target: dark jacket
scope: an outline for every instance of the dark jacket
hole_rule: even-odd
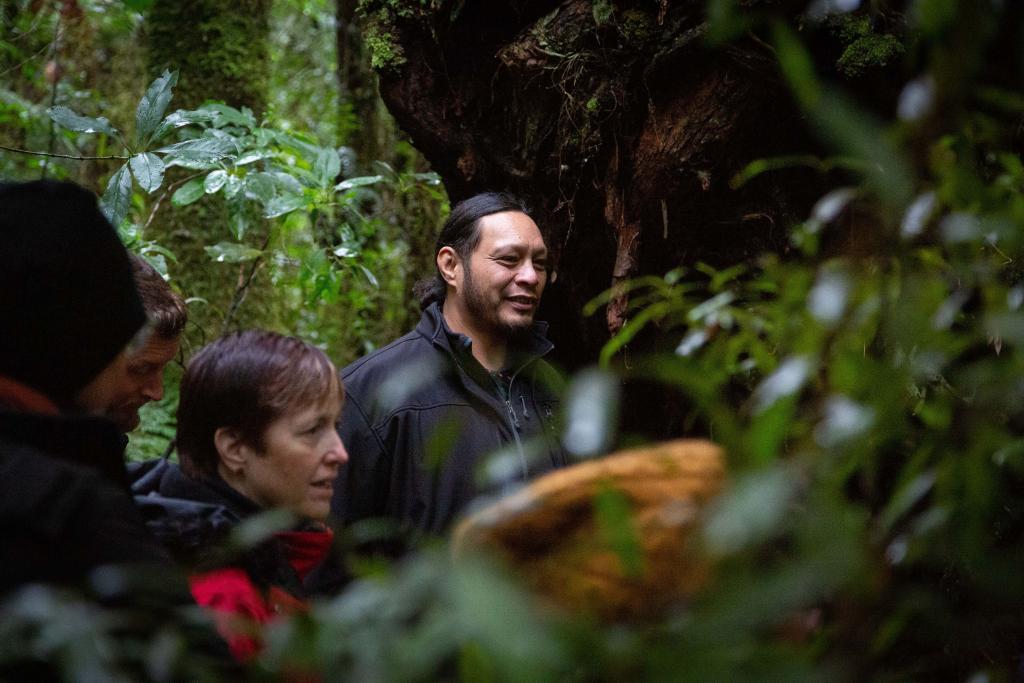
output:
[[[510,348],[508,371],[497,380],[472,357],[470,339],[448,330],[438,303],[426,308],[416,329],[387,346],[350,364],[341,374],[346,396],[339,431],[351,458],[336,481],[332,512],[344,523],[372,517],[390,517],[414,528],[435,533],[444,531],[475,496],[568,464],[554,423],[562,379],[543,358],[554,347],[544,336],[546,325],[538,322],[526,339]],[[486,455],[504,448],[506,456],[489,462],[485,472],[476,471]]]
[[[328,557],[333,533],[322,525],[304,524],[294,530],[275,533],[269,539],[240,553],[232,553],[225,544],[229,534],[243,519],[263,511],[258,505],[233,489],[218,477],[198,481],[185,476],[177,465],[165,459],[131,464],[132,490],[152,532],[180,562],[189,567],[192,595],[198,604],[227,619],[216,618],[217,627],[237,659],[246,662],[262,650],[260,626],[285,613],[302,612],[310,592],[306,586],[310,576]]]
[[[93,568],[108,564],[169,563],[167,556],[150,536],[127,490],[123,460],[123,436],[112,423],[102,418],[0,412],[0,558],[0,594],[26,582],[80,583]]]
[[[196,480],[185,475],[177,464],[164,458],[129,465],[132,493],[150,531],[176,560],[194,572],[232,566],[244,569],[259,587],[279,586],[298,598],[308,597],[302,579],[290,563],[289,548],[275,536],[240,555],[231,555],[224,546],[231,531],[245,519],[264,510],[219,478]],[[297,530],[305,531],[314,527],[303,525]]]

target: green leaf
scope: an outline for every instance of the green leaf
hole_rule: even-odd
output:
[[[146,152],[132,156],[129,163],[132,173],[144,191],[150,194],[162,185],[165,167],[164,162],[154,154]]]
[[[107,119],[102,117],[94,118],[80,115],[65,106],[56,106],[48,109],[47,113],[55,123],[68,130],[87,133],[102,133],[113,136],[117,134],[117,129],[113,127]]]
[[[184,141],[163,147],[157,150],[171,158],[167,165],[176,165],[188,167],[190,163],[203,164],[214,164],[236,153],[237,149],[233,140],[225,138],[204,137]]]
[[[375,288],[379,288],[379,284],[378,280],[374,274],[366,267],[359,263],[358,267],[367,279],[370,284]]]
[[[260,250],[240,243],[222,242],[212,246],[205,247],[205,251],[215,262],[232,263],[241,263],[253,260],[260,257],[264,253]]]
[[[228,178],[227,171],[220,169],[213,171],[206,176],[204,180],[204,191],[208,194],[212,194],[217,192],[224,186]]]
[[[323,148],[319,153],[314,164],[313,172],[319,180],[322,187],[328,187],[333,182],[340,172],[341,166],[341,161],[337,151],[331,148]]]
[[[376,175],[372,176],[362,176],[348,179],[336,185],[334,189],[337,192],[341,192],[358,187],[375,184],[384,180],[384,177],[380,175]]]
[[[219,103],[212,103],[203,106],[198,110],[213,113],[213,124],[219,128],[228,125],[234,125],[251,129],[256,126],[256,121],[252,111],[245,107],[241,111],[233,107]]]
[[[132,178],[128,163],[124,163],[111,177],[100,203],[102,212],[113,226],[119,226],[126,217],[131,201]]]
[[[152,135],[156,130],[173,95],[173,87],[177,81],[177,73],[166,69],[162,75],[153,80],[138,105],[136,111],[136,140],[141,144],[152,140]]]
[[[177,207],[188,205],[196,201],[205,194],[204,178],[194,178],[183,185],[176,191],[172,197],[172,204]]]
[[[212,122],[216,118],[216,113],[199,110],[177,110],[165,118],[153,133],[149,141],[154,142],[162,139],[172,130],[195,124],[208,123]]]
[[[264,218],[274,218],[306,207],[306,199],[301,195],[285,195],[275,197],[266,203],[264,213]]]
[[[244,191],[247,198],[255,200],[265,204],[272,200],[275,195],[276,184],[274,178],[267,173],[259,172],[247,174],[244,181]]]
[[[235,239],[240,240],[244,237],[248,227],[248,220],[244,211],[233,211],[229,216],[229,229],[232,235]]]

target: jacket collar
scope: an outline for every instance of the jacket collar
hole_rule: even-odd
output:
[[[451,354],[470,355],[471,340],[465,335],[451,331],[444,318],[440,302],[435,301],[424,310],[417,328],[418,332],[429,339],[435,345]],[[555,347],[546,337],[548,323],[543,321],[534,321],[530,333],[509,348],[509,357],[515,360],[513,370],[517,371],[530,362],[549,353]]]

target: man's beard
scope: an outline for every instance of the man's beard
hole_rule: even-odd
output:
[[[463,302],[468,312],[476,325],[509,341],[513,341],[525,338],[532,329],[533,318],[517,320],[511,323],[504,320],[499,315],[498,308],[501,303],[500,298],[495,306],[491,306],[473,280],[471,267],[466,267],[463,285]]]

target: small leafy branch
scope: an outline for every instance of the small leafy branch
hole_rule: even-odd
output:
[[[166,71],[151,83],[137,106],[134,135],[127,137],[104,117],[86,117],[60,105],[47,110],[52,120],[63,128],[80,133],[105,135],[120,141],[125,153],[108,157],[125,161],[110,177],[100,204],[108,220],[130,237],[143,234],[168,194],[173,207],[187,206],[205,196],[220,194],[228,205],[230,240],[206,247],[207,252],[216,262],[241,263],[261,260],[268,243],[259,249],[242,242],[255,215],[274,220],[299,211],[314,217],[334,208],[347,209],[347,216],[360,216],[353,206],[360,190],[376,185],[388,185],[403,193],[420,184],[439,185],[439,178],[433,173],[399,174],[385,164],[379,164],[382,174],[339,179],[342,175],[342,157],[336,149],[319,146],[307,137],[266,126],[250,110],[213,102],[193,110],[177,110],[165,115],[177,81],[177,72]],[[142,225],[127,222],[136,186],[150,196],[163,189]],[[196,172],[174,183],[165,183],[166,170],[175,166]],[[343,259],[359,253],[349,245],[329,250],[332,258]],[[150,248],[171,255],[154,244]]]

